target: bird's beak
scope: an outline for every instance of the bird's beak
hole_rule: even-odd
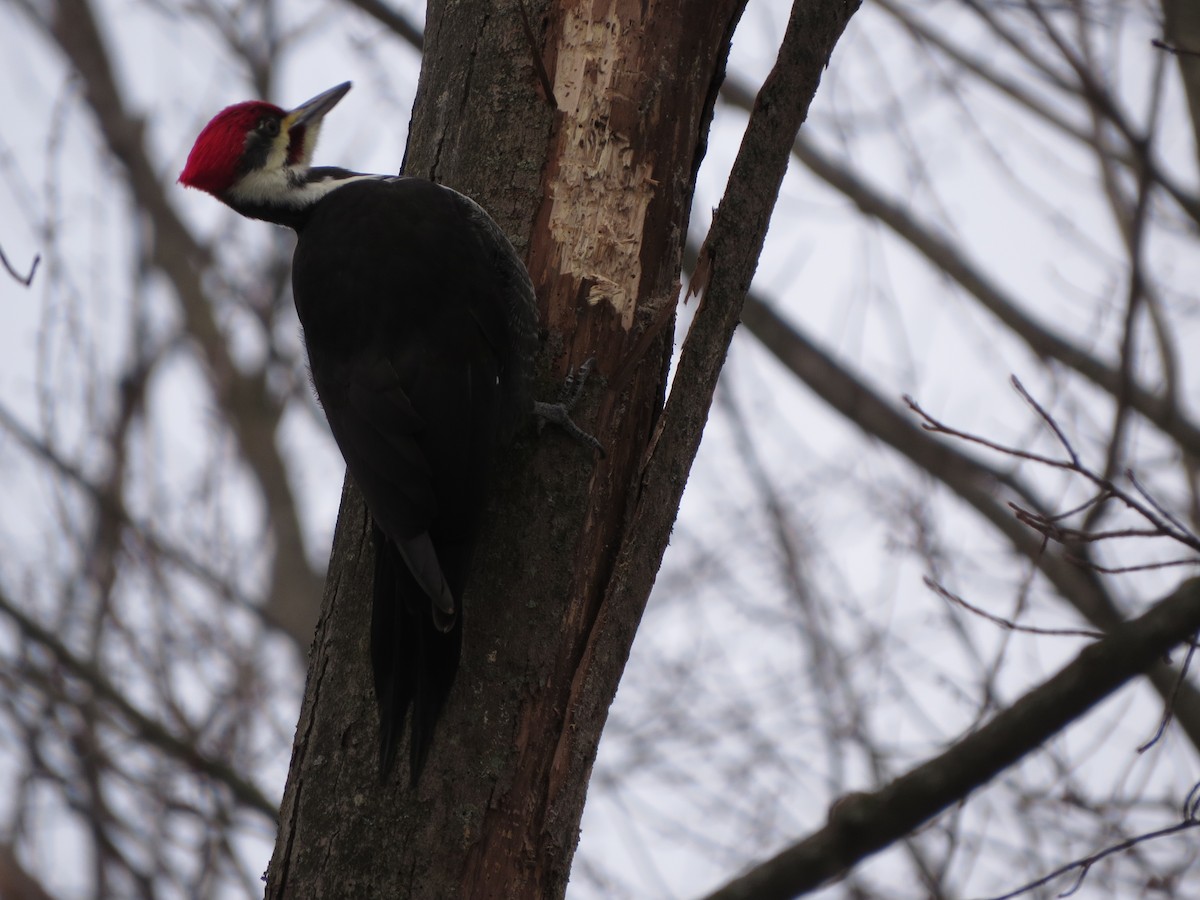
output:
[[[320,94],[295,108],[286,114],[282,123],[284,131],[289,131],[297,126],[313,124],[320,121],[324,115],[330,111],[351,88],[351,82],[345,82]]]

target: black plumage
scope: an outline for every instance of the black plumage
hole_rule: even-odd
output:
[[[534,294],[523,266],[501,231],[472,201],[430,181],[404,178],[360,180],[344,184],[315,203],[295,225],[299,236],[293,263],[293,290],[308,349],[313,382],[335,438],[372,515],[376,554],[371,650],[380,720],[380,775],[391,769],[410,706],[412,711],[411,774],[414,783],[423,767],[435,725],[457,671],[462,635],[462,599],[495,453],[533,407],[529,375],[536,345]]]

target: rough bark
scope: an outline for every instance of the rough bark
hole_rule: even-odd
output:
[[[539,78],[519,12],[498,17],[487,0],[432,7],[405,170],[445,182],[481,200],[526,252],[546,327],[546,393],[570,367],[595,357],[598,375],[581,416],[609,449],[603,461],[562,436],[526,434],[505,460],[466,598],[463,665],[421,786],[412,792],[401,777],[381,788],[374,783],[375,722],[366,661],[370,556],[363,505],[347,486],[268,887],[268,896],[557,897],[564,893],[596,745],[668,537],[725,354],[755,267],[792,142],[833,48],[858,0],[796,2],[778,63],[763,87],[705,252],[710,263],[706,293],[682,355],[675,388],[661,418],[682,248],[696,173],[740,0],[582,0],[552,4],[533,19],[547,78]]]
[[[561,435],[524,433],[503,464],[466,601],[464,661],[421,784],[411,792],[404,772],[381,788],[374,773],[376,722],[367,663],[370,554],[361,499],[350,485],[344,496],[268,887],[268,896],[559,896],[565,888],[600,723],[590,723],[584,749],[568,740],[571,686],[609,579],[640,463],[662,403],[682,243],[709,117],[741,0],[596,0],[527,5],[539,47],[531,49],[517,6],[486,1],[431,3],[405,170],[446,183],[478,199],[527,255],[547,325],[543,395],[551,395],[565,371],[594,355],[598,372],[579,417],[609,449],[603,462]],[[552,84],[552,102],[538,78],[533,53],[539,53]],[[619,674],[629,643],[606,660]],[[602,723],[607,701],[592,713]]]

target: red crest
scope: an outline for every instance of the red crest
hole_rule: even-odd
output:
[[[230,106],[221,111],[207,124],[198,137],[190,153],[186,164],[178,179],[181,184],[202,190],[218,196],[232,186],[237,179],[239,162],[245,149],[245,136],[254,129],[266,114],[284,115],[284,111],[274,105],[260,101],[249,101]]]

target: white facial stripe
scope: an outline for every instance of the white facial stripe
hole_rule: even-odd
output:
[[[292,165],[286,165],[291,136],[285,119],[283,131],[272,141],[264,166],[247,173],[227,191],[227,199],[236,205],[278,207],[302,209],[315,203],[332,191],[353,181],[384,178],[389,176],[358,175],[309,181],[306,177],[321,129],[322,122],[318,120],[305,126],[304,138],[299,159]]]
[[[228,193],[230,200],[237,204],[256,206],[269,206],[299,209],[312,205],[334,190],[352,182],[366,180],[386,180],[391,176],[358,175],[308,182],[303,179],[307,166],[289,167],[280,166],[251,172],[233,186]]]

